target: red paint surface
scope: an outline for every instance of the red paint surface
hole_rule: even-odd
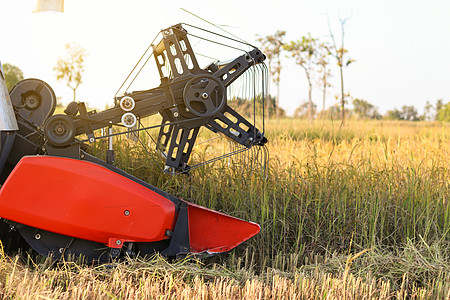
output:
[[[198,253],[206,251],[213,253],[224,252],[228,251],[260,232],[260,226],[255,223],[242,220],[225,214],[202,207],[188,202],[189,234],[191,250],[192,253]]]
[[[23,158],[17,165],[0,190],[0,217],[34,227],[61,234],[107,244],[112,240],[144,242],[166,239],[165,234],[166,229],[173,230],[175,206],[170,200],[131,180],[94,163],[61,157],[37,156],[29,156]],[[127,217],[125,213],[127,209],[130,213]]]

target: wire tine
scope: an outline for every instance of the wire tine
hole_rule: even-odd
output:
[[[160,32],[159,32],[147,48],[141,57],[128,75],[119,88],[115,94],[115,98],[117,95],[130,77],[131,75],[144,57],[148,51],[153,45],[155,41],[158,37],[160,34]],[[137,74],[133,80],[134,81],[137,76]],[[151,54],[152,56],[153,52],[153,50]],[[145,62],[144,66],[146,64]],[[148,60],[147,58],[147,60],[146,63]]]
[[[128,90],[134,82],[137,77],[145,66],[149,60],[153,55],[153,52],[152,52],[142,66],[137,73],[128,86],[125,91],[129,91]]]
[[[233,41],[244,44],[255,49],[256,47],[252,45],[244,40],[234,35],[220,27],[216,25],[201,18],[199,18],[206,22],[214,26],[232,36],[240,40],[237,40],[220,34],[204,29],[205,28],[200,28],[196,26],[185,23],[181,23],[184,25],[186,25],[197,29],[200,30],[216,35]],[[197,17],[199,16],[193,15]],[[184,11],[188,12],[187,10]]]
[[[267,66],[263,63],[255,63],[227,88],[227,101],[234,101],[238,104],[243,103],[247,109],[246,113],[253,114],[253,122],[252,126],[256,128],[257,122],[262,114],[262,131],[265,132],[265,128],[266,98],[268,94],[269,72]],[[254,147],[248,148],[233,142],[228,142],[228,148],[225,144],[221,155],[208,159],[206,158],[201,162],[190,167],[189,171],[213,163],[226,158],[226,163],[236,171],[236,174],[242,174],[244,179],[249,175],[256,174],[258,170],[262,170],[263,177],[267,178],[268,168],[268,151],[266,146],[262,147]],[[157,151],[163,153],[156,140],[149,131],[152,129],[172,125],[178,125],[184,122],[182,121],[172,122],[155,126],[144,127],[140,119],[137,128],[129,130],[130,134],[136,135],[138,138],[137,142],[143,146],[152,160],[156,162]],[[132,75],[136,73],[132,80],[127,86],[126,91],[129,89],[150,59],[154,55],[153,51],[149,52],[153,44],[160,34],[158,34],[144,53],[120,87],[116,94],[129,82]],[[200,42],[206,41],[206,42],[248,53],[248,52],[240,48],[210,39],[199,35],[189,33],[187,34]],[[232,38],[184,23],[183,24],[201,30],[200,35],[213,34],[214,36],[234,41],[251,47],[256,48],[248,43],[236,40]],[[198,145],[204,143],[210,142],[222,136],[222,135],[195,144]],[[150,151],[149,147],[155,143],[155,151]],[[148,138],[146,139],[140,138],[140,131],[147,132],[141,136]],[[105,135],[104,137],[114,136],[125,133],[116,133],[111,135]],[[176,174],[185,173],[185,169],[176,173]],[[186,121],[191,121],[195,119],[183,120]],[[169,67],[169,78],[171,69]],[[254,133],[256,136],[256,129]]]

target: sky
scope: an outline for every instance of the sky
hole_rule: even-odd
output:
[[[65,0],[65,13],[32,13],[36,6],[36,0],[0,0],[1,29],[0,34],[0,62],[14,64],[22,69],[26,78],[38,78],[45,81],[52,87],[62,103],[66,104],[72,100],[72,91],[62,82],[57,82],[54,70],[58,58],[64,55],[66,43],[75,42],[88,51],[83,82],[77,90],[77,100],[87,102],[91,107],[104,108],[107,104],[112,105],[115,93],[138,60],[160,30],[181,22],[221,32],[201,19],[218,25],[234,35],[258,47],[257,36],[267,36],[279,30],[286,30],[285,42],[299,39],[309,33],[323,41],[329,41],[329,24],[336,37],[340,38],[340,19],[348,18],[345,29],[345,44],[349,57],[356,61],[344,70],[345,89],[352,97],[366,100],[378,107],[381,113],[407,105],[414,105],[421,113],[427,100],[434,104],[438,99],[443,99],[445,103],[450,101],[450,1],[444,0],[420,1],[416,0],[340,1],[327,0],[289,1],[285,0],[248,2],[234,0],[222,1],[177,0],[167,1],[133,0]],[[280,84],[280,105],[290,114],[308,98],[308,89],[302,69],[291,60],[283,56]],[[333,65],[331,82],[334,86],[327,95],[327,106],[336,104],[340,85],[337,65]],[[313,101],[322,109],[322,95],[318,86],[313,87]],[[221,57],[222,53],[208,48],[202,53],[225,61],[233,57]],[[160,83],[149,79],[147,89],[155,87]],[[275,85],[271,83],[271,91],[275,96]]]

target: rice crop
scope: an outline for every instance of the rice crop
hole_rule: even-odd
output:
[[[242,298],[265,299],[407,299],[450,298],[450,128],[449,124],[426,122],[349,121],[343,127],[339,122],[317,121],[313,124],[293,119],[270,120],[266,127],[268,157],[261,151],[251,151],[195,169],[188,175],[171,176],[160,171],[163,164],[137,142],[121,137],[115,139],[116,166],[178,197],[262,225],[260,233],[231,252],[199,262],[191,260],[168,262],[161,258],[141,259],[104,266],[84,266],[73,263],[30,262],[30,258],[2,256],[0,264],[0,293],[5,298],[92,299],[96,298],[127,299],[238,299]],[[212,143],[199,144],[192,156],[193,164],[230,150],[230,143],[225,139],[215,139]],[[99,142],[92,151],[104,156],[105,143]],[[198,143],[216,137],[205,131],[199,138]],[[153,142],[148,136],[141,132],[141,141],[147,145]]]

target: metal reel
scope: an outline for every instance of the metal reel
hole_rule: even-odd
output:
[[[27,120],[36,126],[42,126],[46,119],[50,117],[54,112],[56,105],[56,97],[54,92],[50,86],[42,80],[36,79],[25,79],[16,84],[13,88],[10,93],[11,102],[21,117]]]
[[[224,106],[226,102],[226,92],[225,88],[220,80],[213,76],[205,74],[206,75],[197,75],[188,81],[184,89],[183,96],[186,107],[192,113],[201,117],[209,117],[214,115],[220,111]]]
[[[76,132],[76,128],[71,118],[66,115],[59,114],[51,117],[46,120],[44,127],[44,133],[49,142],[55,146],[66,146],[70,144],[73,140],[75,136]]]

